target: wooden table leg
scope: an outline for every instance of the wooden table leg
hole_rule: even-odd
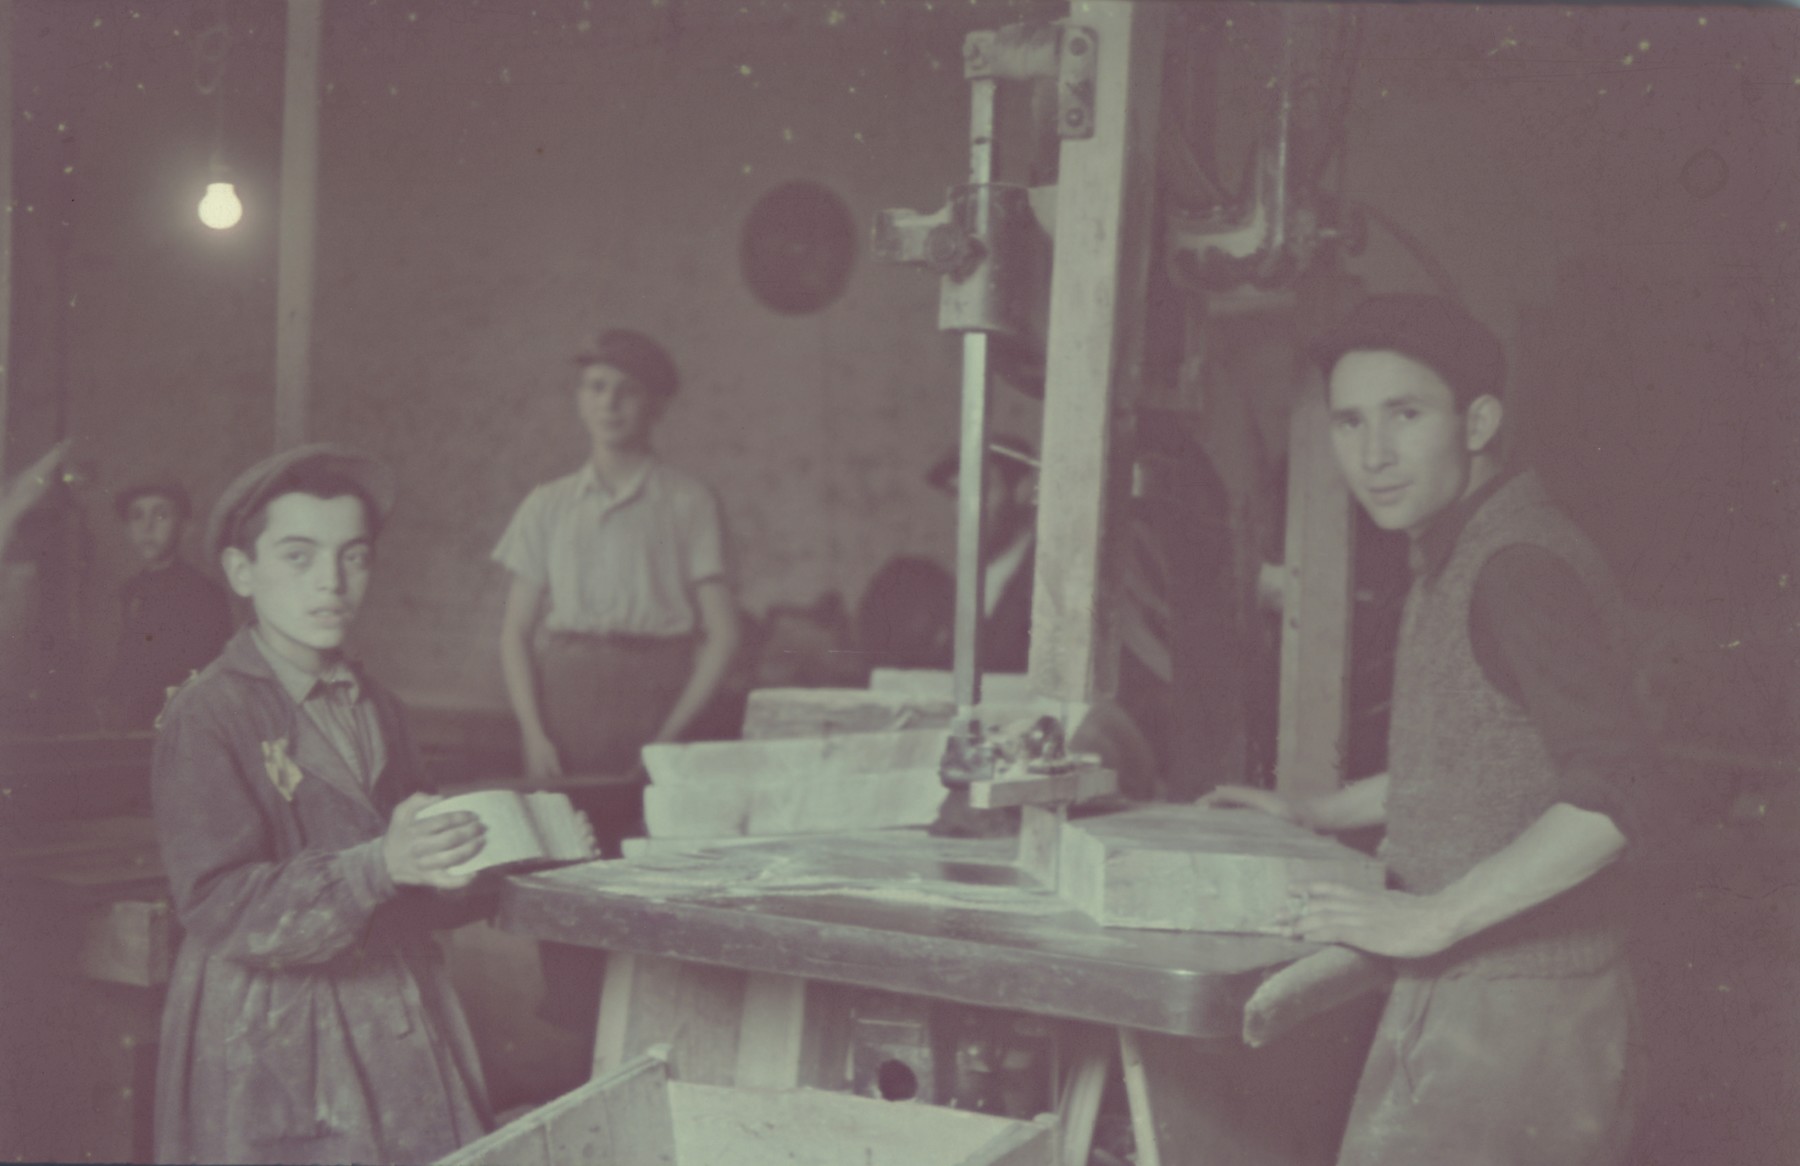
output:
[[[1058,1108],[1062,1134],[1063,1166],[1087,1166],[1112,1055],[1112,1049],[1105,1045],[1087,1045],[1078,1052],[1068,1079],[1063,1088]]]
[[[1135,1166],[1161,1166],[1162,1158],[1158,1147],[1151,1093],[1143,1055],[1136,1030],[1121,1027],[1118,1031],[1119,1049],[1136,1147]]]
[[[738,1031],[735,1084],[741,1087],[766,1088],[793,1088],[802,1085],[809,1071],[806,1061],[806,1023],[807,981],[798,977],[753,972],[747,976],[742,1014]]]
[[[671,1066],[680,1080],[708,1084],[732,1084],[738,1063],[739,1030],[743,1019],[746,974],[740,971],[652,956],[613,952],[608,957],[600,1007],[593,1068],[595,1078],[612,1072],[654,1044],[668,1043],[672,1048]]]

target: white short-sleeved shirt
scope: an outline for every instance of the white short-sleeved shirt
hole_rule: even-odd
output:
[[[655,459],[615,494],[602,483],[590,462],[574,473],[536,487],[521,504],[491,557],[520,577],[549,587],[550,605],[543,624],[550,631],[594,634],[685,635],[695,631],[699,620],[693,592],[699,583],[726,577],[719,505],[701,481]]]

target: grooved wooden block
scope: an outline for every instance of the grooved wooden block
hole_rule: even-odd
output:
[[[1377,860],[1318,834],[1254,811],[1205,809],[1192,806],[1158,806],[1067,822],[1062,826],[1058,860],[1058,893],[1105,926],[1162,930],[1279,933],[1276,920],[1289,910],[1291,896],[1304,884],[1327,881],[1373,890],[1384,886],[1384,868]]]
[[[933,821],[945,792],[938,774],[948,730],[940,729],[767,740],[650,745],[641,752],[651,782],[644,792],[645,819],[651,838],[695,838],[839,832],[922,825]]]

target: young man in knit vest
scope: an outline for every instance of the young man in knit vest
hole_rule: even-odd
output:
[[[1335,454],[1353,494],[1378,526],[1410,535],[1414,580],[1399,638],[1387,773],[1353,782],[1331,795],[1298,800],[1236,787],[1216,792],[1214,803],[1254,805],[1320,831],[1386,825],[1382,853],[1393,889],[1373,893],[1313,886],[1295,909],[1294,935],[1345,945],[1394,960],[1397,978],[1358,1087],[1339,1166],[1607,1166],[1625,1158],[1637,1079],[1634,994],[1622,947],[1621,857],[1640,842],[1636,789],[1651,770],[1617,632],[1615,586],[1599,552],[1552,502],[1535,473],[1500,465],[1505,360],[1496,337],[1459,307],[1437,297],[1386,294],[1368,299],[1314,350],[1327,376]]]

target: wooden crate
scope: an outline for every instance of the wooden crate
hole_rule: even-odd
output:
[[[886,1102],[815,1090],[765,1090],[687,1083],[671,1079],[665,1047],[646,1054],[501,1128],[440,1162],[438,1166],[722,1166],[1057,1166],[1059,1155],[1056,1131],[1050,1121],[1024,1122],[914,1103]]]

